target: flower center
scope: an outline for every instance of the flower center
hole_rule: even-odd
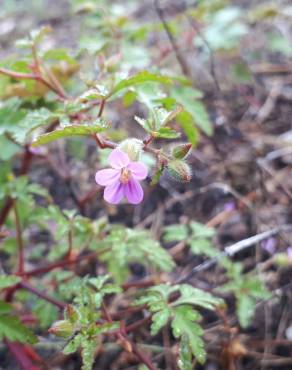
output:
[[[125,184],[129,182],[131,177],[131,171],[129,169],[125,168],[124,167],[121,171],[121,174],[120,179],[121,183]]]

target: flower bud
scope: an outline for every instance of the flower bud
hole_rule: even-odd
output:
[[[177,146],[173,148],[172,152],[172,156],[177,159],[183,159],[187,157],[190,152],[192,148],[192,144],[190,143],[186,143]]]
[[[189,182],[191,179],[191,169],[189,165],[185,162],[183,160],[175,159],[168,162],[167,168],[168,172],[175,180],[185,182]]]
[[[74,332],[74,328],[71,322],[67,320],[59,320],[61,321],[56,321],[48,331],[56,336],[61,337],[68,337],[72,336],[73,332]]]
[[[119,149],[128,155],[131,161],[137,161],[139,160],[142,149],[143,144],[140,140],[133,138],[130,139],[127,139],[123,141],[118,145],[118,149]]]

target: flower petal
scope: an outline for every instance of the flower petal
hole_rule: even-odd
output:
[[[147,168],[143,163],[139,162],[130,162],[128,166],[126,167],[130,170],[133,177],[138,180],[143,180],[147,177],[148,173],[148,169]]]
[[[119,169],[126,167],[130,162],[128,155],[119,149],[117,148],[118,149],[114,149],[109,156],[109,162],[112,168]]]
[[[95,177],[95,179],[96,183],[102,186],[106,186],[111,184],[119,179],[120,175],[120,170],[116,169],[102,169],[104,170],[97,171]]]
[[[105,187],[104,192],[104,199],[109,203],[114,204],[118,204],[122,199],[124,195],[124,185],[118,181],[114,183]]]
[[[124,193],[129,203],[134,204],[138,204],[142,202],[143,198],[144,195],[143,190],[139,182],[133,178],[131,178],[131,179],[128,183],[124,185]]]

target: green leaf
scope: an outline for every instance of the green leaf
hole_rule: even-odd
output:
[[[12,306],[9,304],[5,302],[0,300],[0,315],[2,315],[8,313],[12,310]]]
[[[39,127],[46,124],[49,124],[55,120],[56,116],[52,112],[45,108],[40,108],[39,110],[35,110],[28,113],[18,124],[18,128],[13,134],[13,136],[17,142],[22,143],[20,144],[24,143],[27,136],[30,132]]]
[[[186,111],[185,111],[178,114],[177,119],[178,122],[182,128],[189,142],[194,146],[196,146],[198,142],[199,136],[198,130],[195,125],[194,121],[191,115],[191,114]]]
[[[109,235],[104,238],[98,245],[99,248],[108,248],[108,251],[101,255],[101,259],[109,265],[107,266],[117,282],[123,282],[129,274],[128,266],[132,263],[138,263],[147,266],[155,267],[159,270],[170,272],[173,269],[174,263],[169,253],[161,247],[158,241],[152,238],[150,234],[146,231],[129,229],[122,226],[114,226],[110,231]]]
[[[108,97],[113,95],[122,90],[129,87],[150,82],[155,82],[163,84],[172,84],[172,79],[169,77],[158,74],[151,73],[147,71],[141,71],[135,75],[121,81],[114,87]]]
[[[180,346],[179,351],[179,356],[178,365],[181,370],[193,370],[192,355],[192,350],[190,346],[189,340],[187,335],[182,335],[181,338]]]
[[[76,60],[70,56],[69,51],[66,49],[61,48],[57,49],[51,49],[45,52],[42,59],[47,60],[62,61],[72,65],[77,64]]]
[[[161,127],[158,131],[152,132],[152,134],[155,138],[159,138],[174,139],[180,137],[180,133],[179,133],[173,129],[172,129],[168,127]]]
[[[193,310],[191,306],[186,305],[178,307],[174,310],[174,318],[172,322],[172,327],[173,335],[178,338],[184,337],[184,345],[187,339],[191,349],[194,356],[195,356],[199,363],[204,364],[206,357],[206,353],[204,347],[204,343],[202,339],[203,331],[202,327],[195,321],[199,321],[201,317],[198,312]]]
[[[16,285],[17,283],[21,281],[21,278],[17,276],[9,275],[0,275],[0,290],[3,289]]]
[[[181,104],[187,112],[191,115],[194,122],[198,127],[200,127],[205,134],[210,135],[212,134],[213,130],[208,114],[202,102],[197,99],[202,97],[201,92],[186,86],[174,87],[170,92],[171,97],[177,102]],[[188,117],[182,112],[178,116],[178,120],[181,124],[182,119],[186,127],[188,121]],[[193,141],[188,137],[188,140],[194,145]]]
[[[1,147],[0,156],[0,160],[5,161],[9,160],[17,153],[21,150],[21,147],[13,142],[3,135],[0,135],[0,149]]]
[[[193,238],[195,239],[190,239],[188,243],[192,252],[196,255],[204,255],[209,257],[213,257],[219,254],[219,251],[215,248],[210,240],[203,238]]]
[[[192,221],[190,224],[190,227],[192,232],[192,236],[196,237],[197,238],[207,238],[212,237],[215,235],[215,231],[213,228],[209,227],[197,222]]]
[[[83,340],[81,345],[82,349],[81,353],[83,365],[82,363],[82,370],[92,370],[92,368],[95,358],[95,354],[97,345],[96,340],[92,339],[85,339]]]
[[[69,125],[46,134],[39,136],[31,145],[35,147],[42,145],[52,142],[61,138],[74,136],[78,135],[85,136],[89,136],[103,131],[109,126],[102,121],[97,123],[94,125]]]
[[[35,335],[26,327],[22,324],[18,317],[5,314],[0,316],[0,340],[2,340],[6,338],[11,341],[19,342],[24,343],[29,343],[33,344],[37,342],[37,339]]]
[[[181,294],[181,296],[175,301],[170,305],[174,306],[185,305],[185,304],[198,306],[206,309],[213,310],[218,306],[222,304],[223,300],[214,296],[211,294],[200,289],[196,288],[193,287],[187,284],[182,284],[179,289]]]
[[[21,101],[19,98],[15,97],[10,99],[9,99],[2,103],[0,103],[0,135],[4,134],[6,132],[13,134],[17,131],[18,127],[17,126],[20,120],[25,116],[26,112],[22,109],[21,108]]]
[[[237,299],[236,304],[236,310],[238,317],[240,325],[244,328],[245,328],[249,325],[252,318],[254,314],[256,306],[256,300],[247,294],[242,293],[237,295],[236,296]]]
[[[151,331],[151,335],[156,335],[162,327],[164,327],[167,323],[169,319],[171,314],[171,310],[167,307],[155,313],[152,317]]]
[[[248,326],[250,323],[255,311],[257,299],[266,299],[270,298],[271,294],[267,290],[257,275],[251,274],[246,275],[242,273],[243,268],[241,263],[233,263],[230,259],[226,258],[221,262],[227,271],[227,275],[230,281],[216,289],[220,292],[233,292],[235,296],[236,300],[236,310],[240,324],[244,328]]]
[[[83,338],[82,334],[76,334],[70,342],[64,347],[63,352],[63,353],[67,355],[72,353],[76,352],[81,345]]]
[[[168,123],[172,121],[183,109],[184,108],[180,105],[177,105],[173,110],[169,111],[163,108],[159,108],[155,107],[152,112],[153,112],[154,119],[156,124],[156,127],[159,128],[166,125]]]
[[[171,225],[164,228],[163,240],[166,242],[181,241],[185,240],[188,236],[188,229],[187,225],[175,224],[173,225]]]

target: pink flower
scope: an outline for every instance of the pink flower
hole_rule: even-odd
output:
[[[142,202],[143,198],[143,190],[139,182],[147,177],[148,171],[146,166],[142,163],[130,160],[127,154],[117,148],[113,150],[109,156],[109,162],[112,168],[97,171],[95,178],[98,185],[105,186],[104,193],[104,199],[111,204],[117,204],[121,201],[123,197],[126,197],[129,203],[134,204],[138,204]]]

